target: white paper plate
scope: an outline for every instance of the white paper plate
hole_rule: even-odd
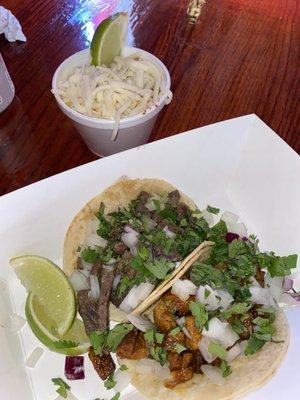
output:
[[[246,224],[249,231],[259,235],[262,250],[271,249],[282,255],[300,252],[300,160],[296,153],[255,115],[249,115],[208,126],[162,140],[84,165],[16,191],[0,198],[0,280],[8,284],[10,295],[4,285],[0,285],[0,399],[23,399],[54,400],[57,396],[51,378],[59,376],[64,377],[64,357],[46,350],[34,370],[25,369],[24,362],[38,343],[27,325],[23,327],[20,334],[11,334],[9,326],[9,316],[13,311],[24,316],[25,291],[19,284],[7,261],[11,256],[31,253],[40,254],[61,264],[63,241],[66,230],[75,213],[92,197],[96,195],[123,175],[131,177],[154,177],[166,179],[186,193],[202,208],[208,204],[237,213]],[[261,389],[246,396],[247,400],[276,399],[294,400],[299,392],[300,326],[300,309],[294,309],[287,313],[291,331],[291,342],[288,354],[275,377]],[[86,358],[86,380],[71,382],[72,393],[80,400],[92,400],[97,397],[109,399],[114,395],[106,391]],[[130,386],[121,397],[127,400],[137,400],[143,398]]]

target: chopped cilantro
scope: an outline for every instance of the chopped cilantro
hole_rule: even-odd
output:
[[[154,335],[155,331],[152,329],[150,330],[148,330],[145,334],[144,332],[144,337],[146,341],[150,344],[154,343],[155,340]]]
[[[213,214],[217,215],[220,211],[220,209],[212,207],[213,206],[208,205],[207,207],[207,211]]]
[[[152,263],[146,263],[145,266],[148,271],[158,279],[162,280],[165,279],[169,271],[174,268],[174,264],[170,262],[163,260],[156,260]]]
[[[244,332],[245,328],[245,327],[239,319],[234,319],[231,325],[234,331],[238,334],[240,334]]]
[[[246,303],[235,303],[227,310],[222,313],[222,316],[227,319],[231,317],[232,315],[237,314],[243,314],[247,312],[252,306],[250,303],[250,305]]]
[[[180,333],[181,330],[180,327],[177,327],[173,329],[170,331],[170,333],[172,336],[176,336],[179,332]]]
[[[119,400],[120,398],[120,392],[118,392],[110,399],[113,400]]]
[[[198,262],[195,262],[191,270],[190,277],[194,284],[198,286],[207,284],[211,286],[213,286],[217,288],[222,288],[223,284],[222,271],[202,262],[196,261]]]
[[[116,381],[114,379],[114,373],[111,373],[107,379],[104,383],[105,388],[108,390],[112,389],[116,384]]]
[[[143,261],[147,261],[149,257],[149,253],[148,249],[144,246],[143,246],[138,249],[138,254],[142,260]]]
[[[181,354],[182,352],[186,350],[186,347],[178,343],[176,343],[174,347],[177,354]]]
[[[121,364],[123,365],[120,365],[120,371],[124,371],[129,369],[128,368],[125,364]]]
[[[85,248],[81,253],[81,257],[83,260],[84,261],[88,263],[95,263],[97,261],[98,257],[98,253],[96,251],[89,248]]]
[[[271,314],[275,314],[276,312],[276,310],[272,307],[261,307],[257,309],[258,315]]]
[[[110,351],[114,352],[118,349],[117,348],[127,334],[133,329],[133,325],[129,323],[121,323],[117,325],[114,328],[109,331],[106,342],[107,347]]]
[[[156,343],[161,344],[163,343],[164,338],[164,334],[156,332],[154,336],[155,336],[155,339]]]
[[[222,374],[223,377],[225,378],[229,376],[232,372],[232,371],[230,367],[225,360],[222,360],[220,367]]]
[[[204,305],[197,302],[190,302],[189,304],[189,308],[193,316],[194,316],[196,325],[200,331],[208,320],[209,316],[205,309]]]
[[[264,346],[265,342],[265,341],[259,339],[252,335],[248,341],[247,345],[244,351],[244,353],[246,356],[251,355],[255,353],[261,349]]]
[[[210,292],[211,294],[210,289],[209,291],[206,287],[205,289],[204,294],[205,300],[208,296],[209,298]]]
[[[59,378],[54,378],[50,380],[55,384],[53,385],[57,385],[58,387],[56,391],[58,394],[64,398],[67,398],[67,391],[70,390],[70,387],[63,379]]]
[[[228,353],[226,349],[219,344],[215,342],[210,342],[209,346],[208,347],[208,351],[212,354],[220,358],[221,359],[225,359]]]
[[[131,278],[127,276],[126,276],[122,278],[119,283],[116,290],[116,297],[120,299],[121,298],[122,298],[124,294],[128,291],[136,284],[136,280]]]
[[[91,344],[94,350],[95,355],[102,355],[104,347],[105,347],[108,333],[106,330],[101,332],[99,331],[95,331],[91,332],[89,336]]]
[[[157,347],[151,346],[150,349],[150,354],[154,360],[159,361],[162,366],[166,363],[167,359],[167,353],[165,349],[161,347]]]
[[[297,255],[293,254],[295,255],[291,255],[284,257],[276,257],[273,259],[271,264],[268,268],[269,274],[270,272],[271,277],[278,276],[283,276],[290,275],[291,273],[291,269],[296,268],[297,264]]]

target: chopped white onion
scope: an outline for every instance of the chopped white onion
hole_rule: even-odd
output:
[[[146,282],[144,282],[137,286],[135,285],[129,292],[123,300],[119,307],[122,310],[127,314],[128,314],[139,305],[139,303],[146,299],[150,294],[153,290],[155,286],[153,284]]]
[[[131,232],[126,232],[122,234],[121,237],[122,242],[128,247],[130,248],[137,245],[138,241],[138,234]]]
[[[225,211],[221,216],[221,218],[220,219],[224,221],[226,224],[229,223],[234,223],[238,221],[239,217],[239,216],[231,212],[227,211]]]
[[[217,357],[217,356],[212,354],[208,349],[210,342],[207,338],[203,337],[202,338],[199,342],[198,345],[200,352],[205,360],[209,363],[210,363],[216,359]]]
[[[163,230],[168,238],[173,239],[177,238],[176,237],[176,234],[170,230],[169,229],[166,225],[163,229]]]
[[[90,287],[88,280],[88,279],[85,275],[80,272],[80,270],[75,270],[71,275],[69,278],[69,280],[73,287],[75,291],[88,290]]]
[[[11,315],[10,316],[10,330],[12,333],[16,333],[25,325],[26,321],[27,320],[17,314],[13,314]]]
[[[99,281],[97,277],[98,276],[92,275],[90,277],[90,298],[95,301],[99,299],[100,295],[100,288]]]
[[[86,236],[90,236],[92,234],[96,234],[99,227],[99,220],[96,218],[94,218],[89,221],[88,221],[87,225]]]
[[[194,283],[189,280],[185,279],[186,280],[177,279],[172,286],[171,292],[182,300],[184,301],[188,299],[190,295],[195,295],[197,290],[196,284],[195,286]]]
[[[213,311],[218,309],[220,301],[219,300],[216,296],[218,296],[218,295],[217,291],[213,289],[208,285],[204,285],[199,287],[196,293],[196,297],[198,301],[202,304],[204,304],[206,309],[209,311]],[[205,295],[206,292],[206,296]]]
[[[82,273],[85,277],[89,278],[90,274],[90,271],[83,269],[78,270],[81,272],[79,273]]]
[[[162,379],[170,379],[171,377],[171,373],[169,368],[167,364],[162,367],[157,361],[150,359],[145,358],[147,359],[144,359],[138,360],[136,366],[138,371],[142,374],[148,375],[149,374],[153,374],[158,376]]]
[[[115,290],[116,290],[121,279],[121,276],[120,275],[116,275],[114,279],[112,289]]]
[[[96,234],[92,234],[86,237],[86,246],[92,248],[90,249],[95,249],[96,246],[102,247],[103,248],[107,246],[107,240],[103,238]]]
[[[250,286],[249,288],[251,295],[250,301],[254,303],[266,306],[275,306],[275,302],[272,296],[271,292],[269,288],[265,288],[254,286]]]
[[[225,379],[223,378],[221,370],[219,368],[208,365],[203,365],[200,367],[204,375],[208,377],[208,378],[211,382],[220,386],[224,385],[225,381]]]
[[[224,290],[219,290],[218,288],[217,293],[218,291],[218,296],[221,297],[220,303],[219,304],[219,308],[223,310],[226,310],[229,306],[234,300],[234,299],[230,293]]]
[[[107,265],[114,265],[115,264],[117,260],[115,258],[111,258],[107,263]]]
[[[131,246],[130,249],[131,254],[134,256],[138,255],[137,254],[137,246]]]
[[[42,355],[44,351],[42,348],[38,347],[36,348],[35,348],[28,358],[25,364],[28,368],[34,368],[38,361]]]
[[[192,339],[192,337],[186,327],[182,327],[182,330],[185,335],[190,339]]]
[[[185,317],[183,316],[184,317],[176,318],[176,323],[177,321],[178,326],[183,326],[185,323]]]
[[[201,213],[203,217],[206,221],[208,223],[209,227],[212,227],[214,224],[214,215],[206,210],[202,210]]]
[[[279,302],[282,296],[283,292],[283,278],[281,277],[274,277],[272,278],[269,273],[266,273],[264,279],[265,283],[265,287],[268,288],[272,296],[275,300]]]
[[[124,231],[127,233],[131,233],[137,236],[140,234],[130,226],[128,225],[127,224],[124,228]]]
[[[93,264],[92,263],[88,263],[84,261],[81,259],[81,264],[83,269],[89,271],[91,271],[93,266]]]
[[[233,330],[228,322],[223,322],[215,317],[208,321],[208,330],[204,327],[202,331],[202,335],[210,340],[218,342],[225,348],[231,347],[239,338],[238,334]]]
[[[161,204],[161,197],[159,195],[155,194],[150,197],[149,198],[146,203],[145,206],[149,211],[155,211],[156,209],[155,205],[153,200],[156,200],[160,202]]]
[[[143,317],[134,315],[132,314],[128,314],[127,317],[128,320],[138,329],[143,332],[147,332],[149,330],[154,328],[154,326],[152,322],[148,319]]]
[[[229,363],[230,363],[238,356],[242,353],[242,345],[241,347],[240,343],[236,343],[235,345],[228,350],[227,355],[225,361]]]
[[[114,376],[113,378],[116,383],[116,385],[114,386],[114,390],[117,394],[117,392],[121,393],[130,383],[131,377],[129,372],[127,371],[129,370],[123,370],[118,369],[114,374]]]

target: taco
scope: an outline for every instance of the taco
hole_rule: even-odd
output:
[[[195,259],[202,259],[213,243],[205,241],[209,227],[207,223],[193,201],[166,181],[155,179],[138,179],[132,180],[123,178],[87,203],[78,213],[71,223],[66,235],[64,246],[64,270],[70,279],[77,292],[78,309],[83,319],[88,336],[94,331],[103,332],[108,329],[109,320],[121,321],[152,293],[158,285],[169,281],[181,268],[181,262],[196,249]],[[112,367],[112,361],[107,354],[106,361],[109,365],[108,372]],[[107,373],[100,373],[106,378]],[[109,311],[107,305],[111,303]]]

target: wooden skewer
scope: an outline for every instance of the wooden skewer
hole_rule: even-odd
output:
[[[163,282],[136,308],[131,313],[135,315],[140,315],[145,311],[153,304],[172,286],[175,281],[185,274],[185,273],[193,264],[193,263],[199,259],[205,260],[207,257],[214,243],[209,241],[204,241],[206,242],[201,243],[198,247],[183,260],[179,267],[174,270],[169,278]]]

